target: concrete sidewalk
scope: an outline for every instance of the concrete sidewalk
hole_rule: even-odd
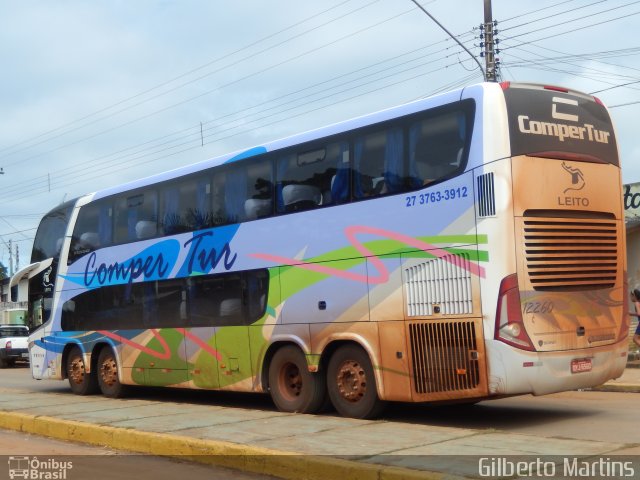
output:
[[[46,392],[0,388],[0,428],[9,429],[73,441],[156,455],[165,455],[290,479],[308,479],[383,480],[425,478],[432,479],[478,477],[478,456],[535,456],[562,455],[586,457],[602,455],[640,455],[640,446],[620,443],[553,438],[488,430],[442,427],[421,424],[347,419],[323,415],[304,415],[212,405],[190,404],[142,399],[107,399],[101,396],[75,396],[70,393]],[[606,385],[640,385],[640,369],[629,369],[621,378]]]
[[[617,379],[607,382],[601,386],[593,388],[593,390],[600,391],[619,392],[640,393],[640,360],[631,360],[627,363],[627,367],[623,373],[623,375]]]

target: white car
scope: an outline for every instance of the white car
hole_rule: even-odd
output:
[[[27,326],[17,325],[0,325],[0,368],[15,365],[16,361],[29,361],[28,344],[28,336],[29,332]]]

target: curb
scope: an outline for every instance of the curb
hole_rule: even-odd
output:
[[[640,385],[634,384],[613,383],[605,384],[599,386],[590,388],[591,391],[612,392],[636,393],[640,393]]]
[[[38,416],[13,412],[0,412],[0,428],[38,435],[67,441],[84,443],[140,453],[172,457],[204,464],[214,465],[286,479],[332,480],[338,478],[346,480],[437,480],[464,478],[442,473],[373,464],[338,458],[307,455],[221,441],[199,439],[183,436],[149,432],[93,424],[44,416]]]

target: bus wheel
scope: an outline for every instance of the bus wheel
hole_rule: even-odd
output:
[[[282,412],[316,413],[323,404],[326,396],[326,387],[324,375],[309,373],[304,353],[296,346],[289,345],[281,348],[276,352],[269,366],[269,387],[271,396],[277,408]]]
[[[368,354],[361,348],[354,345],[346,345],[341,347],[331,356],[327,370],[327,386],[329,396],[338,413],[346,417],[365,419],[377,417],[384,410],[385,402],[381,401],[378,397],[374,372]]]
[[[98,359],[98,374],[97,376],[100,389],[103,395],[112,398],[119,398],[125,395],[126,391],[126,387],[120,383],[118,375],[118,366],[116,356],[111,348],[103,348],[100,352]]]
[[[73,347],[69,353],[66,364],[66,372],[71,390],[74,393],[78,395],[88,395],[97,393],[98,389],[98,382],[95,372],[87,373],[85,366],[84,357],[79,347]]]

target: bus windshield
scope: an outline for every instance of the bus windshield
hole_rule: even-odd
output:
[[[58,258],[66,231],[74,201],[70,201],[51,211],[44,217],[39,226],[35,237],[31,260],[32,264],[49,258]]]

